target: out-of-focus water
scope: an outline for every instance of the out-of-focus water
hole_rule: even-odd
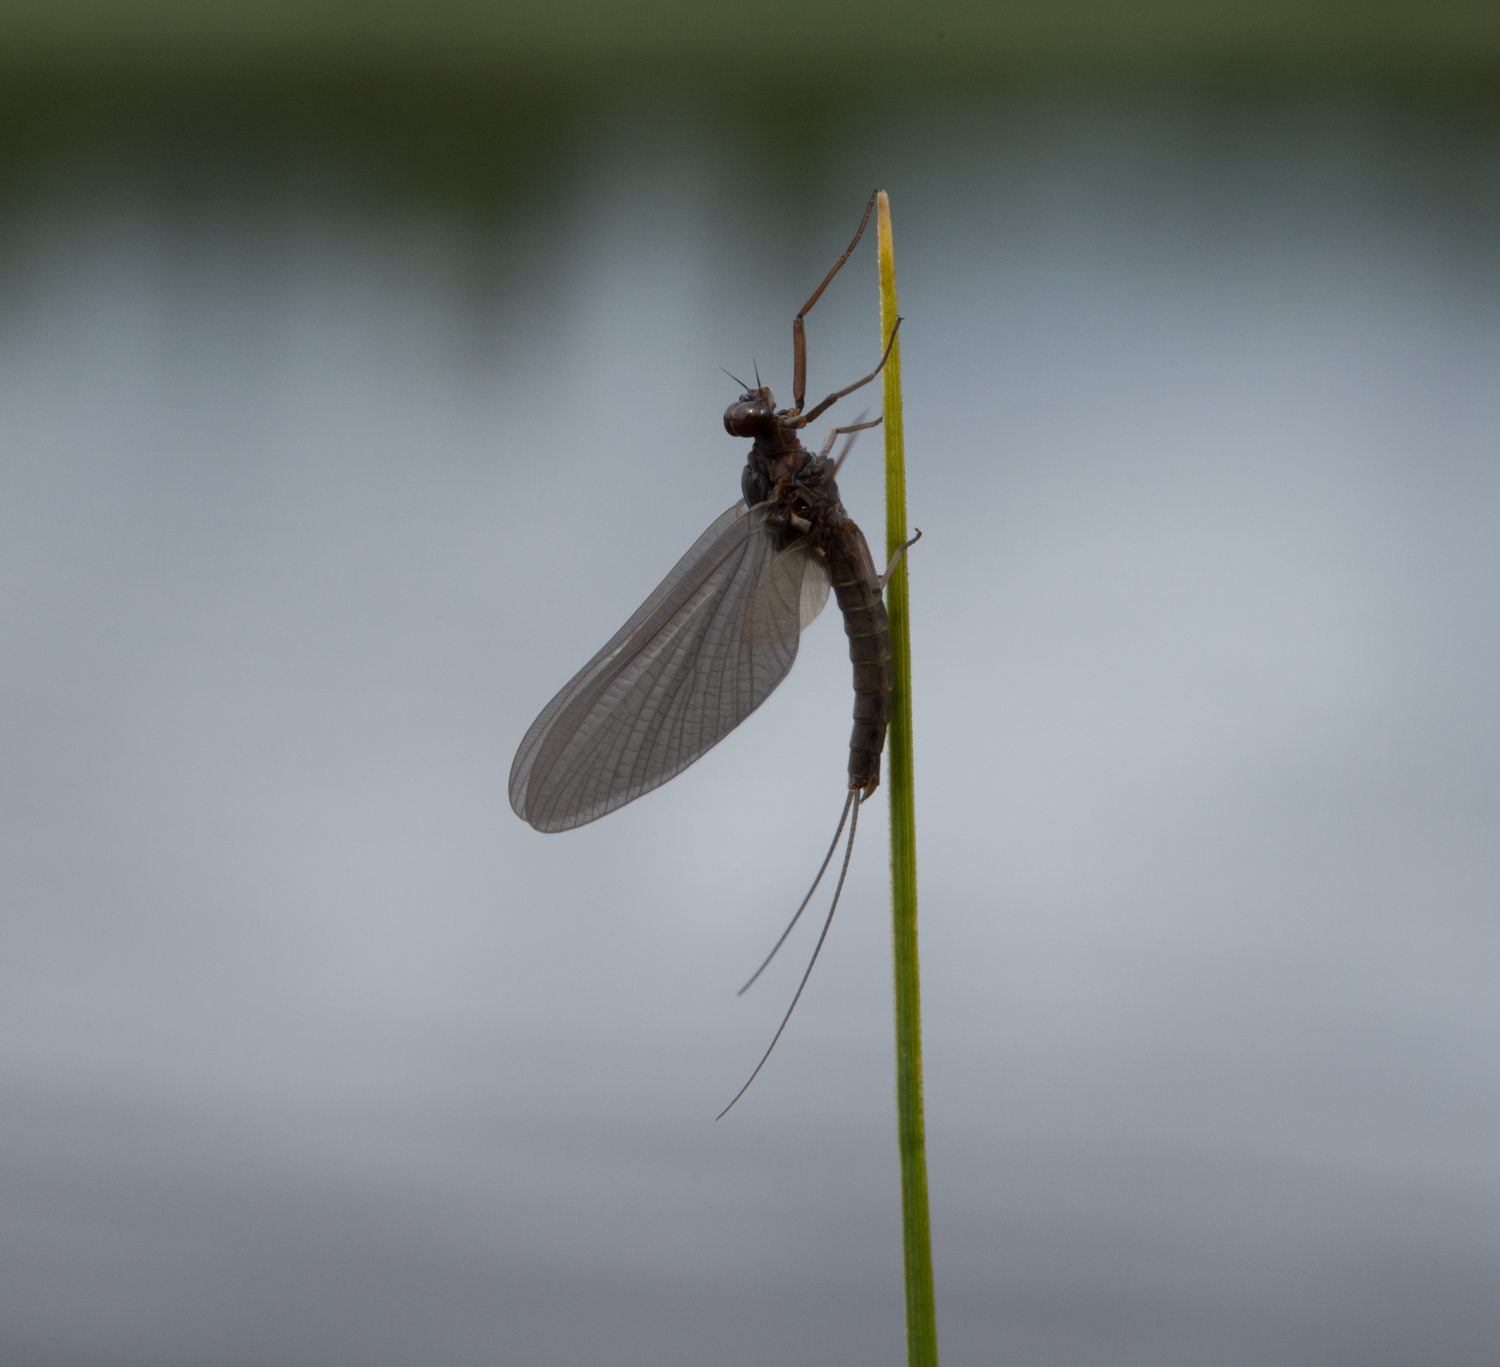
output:
[[[884,817],[868,820],[824,959],[772,1064],[730,1117],[712,1124],[775,1030],[814,928],[745,1000],[732,995],[798,901],[838,819],[849,718],[849,668],[836,619],[819,621],[777,697],[686,776],[589,829],[543,838],[511,816],[504,780],[529,720],[737,493],[742,450],[719,425],[736,370],[788,389],[790,316],[846,242],[872,183],[892,192],[904,315],[912,559],[928,1124],[940,1342],[948,1364],[1491,1364],[1500,1350],[1500,638],[1500,139],[1346,103],[1092,102],[970,102],[828,138],[809,194],[749,194],[730,138],[663,108],[613,110],[557,172],[486,223],[284,186],[161,195],[123,174],[10,204],[0,265],[0,1357],[20,1365],[874,1363],[902,1360]],[[880,341],[868,245],[809,318],[813,392],[867,371]],[[863,442],[841,482],[852,514],[880,535],[878,439]]]

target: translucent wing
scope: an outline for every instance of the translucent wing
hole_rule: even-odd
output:
[[[795,639],[822,611],[829,597],[830,579],[826,563],[812,551],[811,543],[804,537],[793,542],[778,554],[754,590],[745,615],[743,629],[746,641],[754,647],[764,649]]]
[[[797,637],[762,646],[745,639],[744,618],[755,588],[777,557],[785,535],[765,525],[765,509],[748,510],[741,500],[705,531],[635,614],[543,710],[522,740],[510,773],[509,792],[513,810],[540,832],[564,831],[594,820],[659,786],[698,759],[757,708],[787,674],[797,656]]]

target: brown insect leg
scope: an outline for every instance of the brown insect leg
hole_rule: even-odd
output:
[[[847,426],[835,428],[828,433],[819,452],[819,459],[827,458],[837,436],[843,434],[851,434],[877,426],[883,421],[883,416],[868,422],[860,422]],[[835,467],[835,473],[852,447],[854,439],[852,435]]]
[[[806,346],[803,319],[853,252],[865,229],[879,192],[872,192],[857,231],[849,246],[796,316],[794,320],[794,380],[793,385],[794,411],[800,411],[804,403],[806,384]]]
[[[921,531],[918,527],[914,536],[900,546],[892,557],[885,572],[880,576],[879,587],[882,592],[889,582],[896,566],[908,548],[916,543],[923,536]]]
[[[904,319],[898,316],[881,361],[872,372],[860,380],[829,396],[806,415],[798,419],[797,426],[804,426],[813,421],[830,406],[839,399],[846,396],[876,378],[883,369],[894,345],[899,328]]]

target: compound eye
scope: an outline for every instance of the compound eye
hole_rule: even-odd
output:
[[[724,414],[724,424],[727,432],[732,436],[754,438],[765,433],[773,415],[769,404],[760,399],[740,401],[730,406]]]

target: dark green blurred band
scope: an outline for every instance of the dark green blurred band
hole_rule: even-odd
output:
[[[1011,69],[1131,69],[1204,64],[1307,71],[1481,71],[1493,69],[1500,54],[1500,7],[1491,0],[1140,0],[1014,0],[1010,3],[976,3],[972,0],[759,0],[755,4],[706,0],[538,0],[526,4],[449,0],[14,0],[0,6],[0,41],[10,62],[187,62],[433,60],[535,67],[629,67],[638,75],[685,66],[750,88],[789,69],[814,82],[853,60]]]
[[[1408,0],[1145,0],[1030,0],[981,4],[966,0],[761,0],[755,2],[548,0],[525,5],[448,0],[0,0],[0,210],[62,186],[128,184],[158,195],[197,194],[214,179],[242,188],[278,181],[484,214],[520,202],[539,181],[558,177],[590,135],[626,107],[648,111],[651,128],[712,129],[715,143],[804,191],[821,182],[833,146],[944,102],[1003,99],[1043,88],[1185,92],[1195,99],[1335,89],[1442,110],[1489,135],[1500,98],[1500,2]]]

